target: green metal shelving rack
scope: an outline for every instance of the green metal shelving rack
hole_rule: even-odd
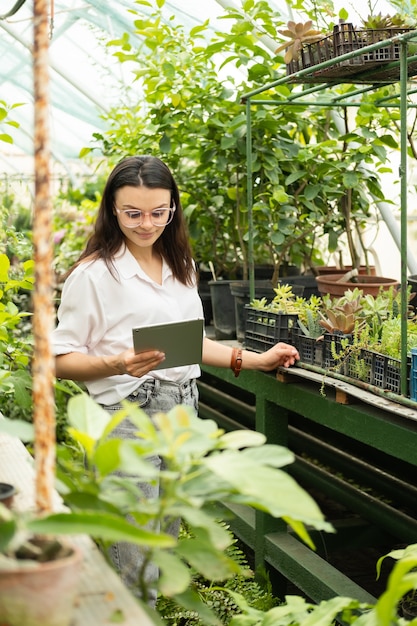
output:
[[[401,285],[402,295],[401,328],[402,333],[401,348],[401,394],[407,395],[407,235],[407,109],[417,105],[408,101],[408,96],[417,93],[417,82],[414,89],[409,87],[410,70],[417,75],[417,55],[408,56],[409,41],[417,41],[417,31],[410,31],[349,52],[318,64],[301,70],[266,84],[262,87],[244,94],[241,100],[246,106],[247,130],[247,187],[248,221],[249,227],[248,242],[250,299],[255,298],[255,283],[253,253],[253,212],[252,134],[251,107],[255,105],[276,106],[315,106],[335,108],[340,107],[356,107],[360,104],[354,98],[368,91],[373,90],[384,84],[399,84],[399,93],[389,98],[380,99],[379,106],[399,108],[401,129],[400,143],[401,153],[400,170],[401,202]],[[399,59],[383,64],[378,68],[373,67],[369,71],[365,70],[340,78],[327,78],[322,72],[328,68],[351,60],[393,44],[398,45],[400,50]],[[296,93],[292,93],[290,97],[277,99],[271,98],[261,99],[257,96],[285,84],[308,84],[313,84],[308,88]],[[329,88],[341,83],[364,86],[340,96],[326,95]],[[306,95],[322,93],[325,98],[318,100],[307,100]]]

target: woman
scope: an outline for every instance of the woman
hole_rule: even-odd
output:
[[[197,288],[197,278],[177,185],[168,167],[160,159],[150,156],[136,156],[123,159],[111,173],[105,186],[94,231],[79,259],[66,279],[58,312],[58,324],[53,334],[53,344],[56,357],[56,377],[84,382],[90,395],[108,411],[117,411],[123,398],[135,402],[149,415],[168,411],[177,404],[189,404],[197,410],[198,396],[196,381],[200,374],[199,365],[155,369],[163,362],[165,355],[157,350],[135,353],[132,344],[132,329],[138,326],[199,318],[203,318],[203,311]],[[292,366],[299,357],[296,348],[280,342],[263,354],[232,348],[204,337],[202,360],[204,364],[232,369],[237,377],[242,369],[274,370],[281,365]],[[141,556],[138,550],[131,545],[119,544],[113,548],[112,558],[128,586],[136,585]],[[116,435],[133,438],[134,426],[125,419]],[[149,577],[153,578],[158,574],[148,571]]]

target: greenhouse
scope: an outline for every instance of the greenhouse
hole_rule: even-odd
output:
[[[417,5],[415,0],[378,0],[366,3],[242,0],[70,0],[4,0],[0,8],[2,93],[0,97],[1,229],[0,270],[0,623],[9,626],[82,626],[114,623],[176,626],[286,624],[403,625],[417,617],[417,489],[414,483],[417,424]]]

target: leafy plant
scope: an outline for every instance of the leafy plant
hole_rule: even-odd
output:
[[[283,518],[303,540],[313,547],[304,523],[326,531],[333,531],[311,498],[282,468],[293,461],[293,456],[286,448],[265,443],[265,437],[259,433],[248,431],[222,432],[212,420],[200,420],[190,407],[178,406],[167,414],[160,414],[151,419],[135,405],[125,402],[122,410],[111,416],[84,393],[70,399],[68,405],[69,432],[83,452],[83,457],[70,455],[64,445],[58,450],[58,460],[62,469],[58,473],[60,491],[71,512],[57,513],[35,518],[29,513],[22,516],[2,508],[0,524],[1,549],[7,566],[16,567],[14,556],[22,543],[27,543],[35,535],[89,534],[100,541],[105,548],[109,542],[128,541],[141,545],[146,553],[160,568],[159,590],[163,595],[174,598],[184,609],[197,608],[206,624],[219,624],[217,617],[200,601],[198,591],[192,585],[192,572],[215,582],[245,573],[236,561],[225,553],[231,543],[230,533],[219,523],[223,512],[219,502],[245,504]],[[112,430],[126,417],[138,427],[138,439],[128,440],[112,437]],[[151,501],[145,498],[138,483],[157,479],[161,481],[162,497]],[[189,536],[176,540],[167,534],[169,522],[180,517],[184,520],[189,530]],[[156,453],[163,457],[167,469],[160,472],[145,459]],[[148,595],[143,570],[138,581],[144,600]],[[129,473],[125,479],[115,475],[115,470]]]
[[[33,269],[33,261],[29,260],[18,266],[12,267],[7,254],[0,254],[0,392],[1,396],[0,405],[0,410],[9,416],[16,413],[16,409],[21,412],[20,416],[29,414],[31,406],[31,378],[29,369],[32,347],[30,329],[23,327],[24,322],[31,314],[26,310],[20,310],[15,302],[16,295],[32,291],[34,282]]]
[[[379,349],[381,353],[396,359],[401,359],[401,321],[400,317],[397,317],[386,320],[383,324]],[[408,320],[407,325],[407,352],[410,353],[412,348],[417,346],[417,322],[414,320]]]
[[[14,109],[22,105],[23,103],[8,104],[5,100],[0,100],[0,125],[6,124],[11,127],[17,128],[19,127],[19,123],[12,119],[10,119],[10,112]],[[0,141],[11,144],[13,143],[13,139],[9,132],[4,132],[3,129],[0,133]]]

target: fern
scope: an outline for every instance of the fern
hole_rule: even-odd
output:
[[[256,579],[247,561],[247,557],[237,544],[238,539],[234,538],[232,543],[225,553],[244,569],[244,575],[237,575],[226,581],[222,586],[217,583],[214,585],[193,571],[192,587],[199,594],[200,598],[209,608],[215,612],[221,623],[227,626],[234,615],[241,613],[241,609],[235,603],[229,591],[241,594],[250,606],[261,611],[267,611],[278,604],[278,600],[273,596],[270,582],[266,572],[259,573]],[[160,596],[157,603],[157,609],[167,626],[205,626],[204,621],[197,612],[188,610],[181,606],[171,598]],[[189,536],[189,531],[183,522],[180,531],[180,536]],[[227,525],[222,521],[223,526],[228,529]]]

